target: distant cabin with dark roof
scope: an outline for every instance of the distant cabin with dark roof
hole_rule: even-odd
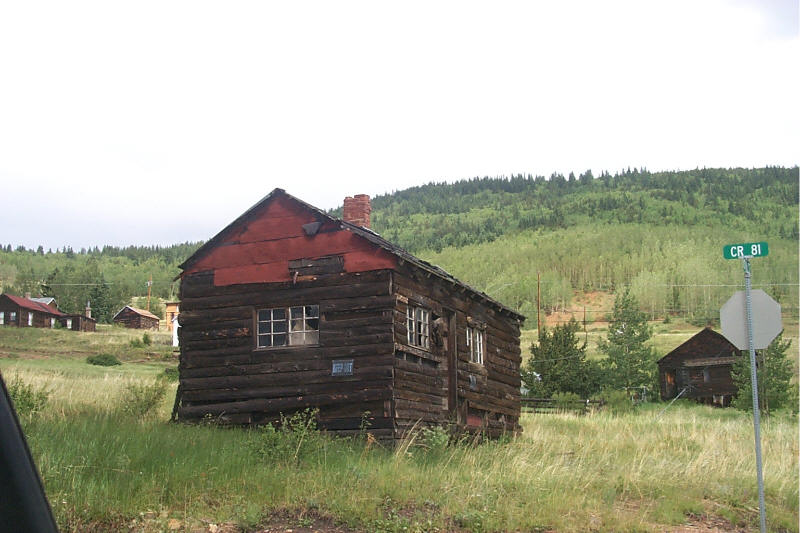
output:
[[[705,328],[688,340],[667,354],[658,361],[660,390],[662,400],[670,400],[678,396],[693,399],[703,403],[728,406],[737,392],[737,388],[732,379],[731,372],[733,364],[742,353],[722,335],[709,328]]]
[[[366,195],[345,198],[343,220],[339,220],[277,188],[221,231],[180,266],[180,381],[173,415],[179,420],[198,421],[208,416],[227,424],[263,424],[303,408],[316,408],[320,428],[341,434],[354,434],[364,428],[378,438],[397,439],[415,425],[448,425],[459,430],[480,431],[492,436],[519,431],[520,399],[520,329],[524,316],[454,278],[442,269],[417,258],[370,230],[370,201]]]
[[[0,326],[34,327],[45,328],[54,328],[64,314],[56,308],[39,301],[34,300],[29,297],[22,297],[4,293],[0,295]]]
[[[123,325],[128,328],[137,329],[141,329],[158,330],[160,319],[155,315],[148,311],[129,306],[125,306],[112,319],[115,324]]]

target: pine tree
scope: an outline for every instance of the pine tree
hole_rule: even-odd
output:
[[[639,310],[637,301],[630,293],[629,288],[623,293],[616,296],[612,318],[609,324],[607,339],[600,341],[599,348],[608,357],[603,363],[605,374],[605,381],[608,386],[618,390],[644,386],[652,387],[655,380],[655,354],[653,348],[647,345],[652,333],[647,320],[646,314]]]
[[[542,328],[538,344],[531,345],[532,358],[528,360],[522,371],[522,379],[531,392],[531,396],[548,398],[557,393],[573,393],[583,398],[587,398],[599,390],[598,369],[595,363],[586,359],[586,343],[580,344],[576,334],[580,331],[580,324],[573,318],[568,323],[557,325],[552,332],[546,328]]]
[[[755,354],[758,367],[759,400],[762,408],[775,409],[788,407],[796,411],[798,407],[797,388],[790,383],[793,375],[792,361],[787,356],[787,351],[791,345],[791,340],[784,341],[781,332],[763,352]],[[733,400],[732,405],[739,409],[749,411],[753,409],[752,400],[751,371],[749,354],[746,350],[741,357],[737,358],[732,369],[732,378],[738,389],[737,395]]]

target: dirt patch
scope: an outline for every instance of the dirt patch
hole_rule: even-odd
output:
[[[689,514],[687,524],[666,530],[670,533],[748,533],[748,529],[739,527],[724,518],[708,515],[701,515]]]

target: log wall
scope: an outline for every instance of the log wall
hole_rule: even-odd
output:
[[[411,266],[406,266],[392,276],[395,296],[394,325],[395,359],[395,379],[393,397],[396,419],[396,436],[401,436],[416,423],[435,424],[450,422],[462,429],[481,430],[494,437],[506,431],[518,431],[520,410],[520,324],[518,320],[490,306],[461,287],[434,276],[429,276]],[[455,330],[439,343],[432,342],[428,350],[408,345],[406,311],[410,304],[431,310],[431,323],[443,316],[448,324],[455,324]],[[480,323],[484,329],[484,364],[471,362],[465,334],[469,323]],[[449,386],[453,372],[457,390],[455,406],[450,404]],[[455,340],[456,367],[451,370],[448,351]]]
[[[342,434],[356,433],[364,426],[377,437],[391,437],[394,433],[391,409],[394,350],[392,326],[394,301],[390,287],[390,271],[380,270],[360,273],[337,273],[288,282],[215,286],[212,273],[200,272],[184,276],[181,283],[180,344],[180,386],[176,403],[178,420],[199,420],[209,415],[224,423],[235,424],[267,423],[278,419],[281,413],[286,414],[308,407],[319,408],[319,427]],[[319,345],[256,348],[256,310],[300,305],[320,305]],[[332,362],[341,359],[353,359],[353,375],[332,376]]]

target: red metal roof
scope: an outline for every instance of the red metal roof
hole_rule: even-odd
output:
[[[4,295],[21,308],[22,308],[34,311],[41,312],[56,316],[63,316],[63,313],[43,303],[22,297],[9,294]]]

